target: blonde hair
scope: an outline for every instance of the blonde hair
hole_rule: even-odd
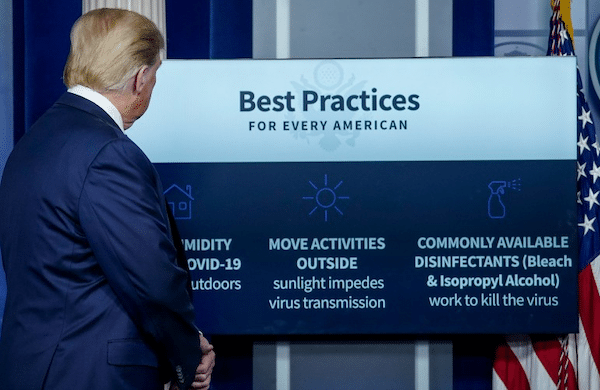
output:
[[[132,77],[144,66],[152,66],[158,60],[160,51],[164,46],[164,38],[154,23],[140,14],[128,10],[103,8],[91,11],[81,16],[75,23],[71,31],[71,49],[64,70],[63,76],[65,85],[69,88],[79,84],[101,92],[119,90],[124,89],[128,81]]]

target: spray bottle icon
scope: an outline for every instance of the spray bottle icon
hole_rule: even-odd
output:
[[[506,217],[506,208],[503,202],[501,196],[505,194],[505,189],[509,188],[513,190],[520,191],[520,179],[516,179],[511,181],[492,181],[487,185],[491,192],[488,201],[488,214],[490,218],[496,219],[500,219]]]

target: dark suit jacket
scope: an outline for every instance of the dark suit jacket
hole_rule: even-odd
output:
[[[174,379],[184,390],[190,385],[201,358],[197,328],[193,324],[195,316],[186,287],[187,273],[175,264],[176,252],[172,241],[161,183],[155,169],[144,154],[96,104],[73,94],[65,93],[16,145],[7,162],[0,187],[0,244],[7,281],[7,298],[0,343],[0,389],[89,389],[162,389],[162,379]]]

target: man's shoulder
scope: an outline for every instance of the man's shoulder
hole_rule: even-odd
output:
[[[89,164],[106,145],[113,143],[125,143],[132,142],[120,129],[109,116],[91,102],[72,94],[67,93],[42,115],[25,135],[16,144],[10,159],[15,159],[22,165],[26,160],[28,164],[51,164],[62,165],[68,163],[75,163],[80,166]]]
[[[57,140],[64,138],[70,142],[84,142],[88,146],[99,143],[103,143],[114,139],[123,138],[127,138],[109,115],[91,101],[70,93],[65,93],[62,97],[39,118],[29,131],[33,137],[47,138]]]

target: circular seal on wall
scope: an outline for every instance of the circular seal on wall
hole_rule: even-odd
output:
[[[593,86],[597,96],[600,97],[600,82],[599,78],[600,74],[600,18],[596,23],[595,27],[591,36],[588,57],[589,71]]]

